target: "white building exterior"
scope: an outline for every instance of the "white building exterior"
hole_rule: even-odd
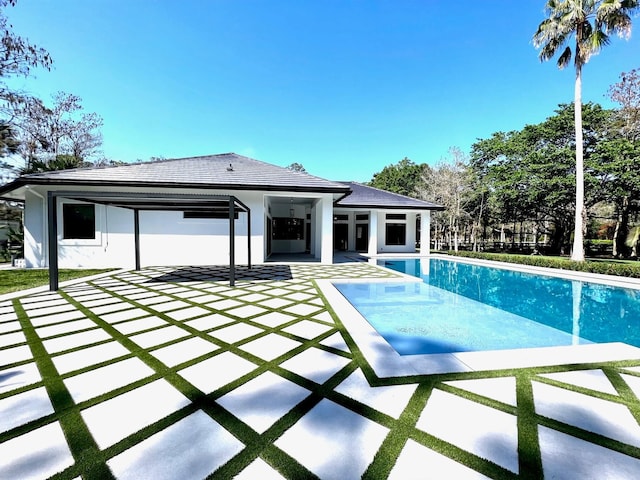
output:
[[[56,191],[57,255],[59,268],[136,268],[136,251],[141,266],[229,264],[231,250],[229,208],[201,206],[198,196],[232,196],[251,211],[239,211],[234,222],[234,259],[236,264],[248,264],[249,240],[252,264],[262,263],[283,254],[306,254],[325,264],[332,264],[334,250],[363,252],[369,255],[416,252],[417,227],[423,232],[423,254],[427,253],[430,211],[440,206],[356,184],[333,182],[233,154],[222,155],[26,175],[0,188],[0,198],[24,201],[25,258],[27,267],[45,268],[49,266],[49,194]],[[98,194],[122,195],[121,206],[108,205]],[[150,210],[140,204],[162,195],[168,196]],[[189,207],[175,206],[175,196],[190,196]],[[138,211],[138,250],[135,241],[136,233],[135,210]]]

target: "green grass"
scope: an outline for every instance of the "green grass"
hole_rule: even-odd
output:
[[[47,269],[9,269],[5,270],[0,270],[0,295],[41,286],[47,285],[49,281],[49,273]],[[115,269],[59,269],[59,281],[64,281],[97,274],[110,271]]]

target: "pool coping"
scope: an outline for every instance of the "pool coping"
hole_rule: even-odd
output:
[[[395,278],[375,279],[322,279],[316,280],[318,287],[351,337],[367,363],[379,378],[391,378],[420,375],[448,374],[478,371],[503,370],[629,360],[640,359],[640,348],[620,342],[565,346],[438,354],[399,355],[336,288],[333,283],[393,283],[422,282],[419,278],[389,270],[399,276]],[[640,282],[618,282],[614,279],[600,279],[608,276],[574,272],[570,275],[563,275],[558,272],[550,272],[557,277],[601,283],[629,288],[629,283],[635,284],[636,289],[640,288]],[[500,268],[513,270],[512,265],[499,262],[478,261],[474,259],[471,263],[487,266],[494,266],[501,263]],[[549,275],[548,269],[539,267],[517,269],[544,275]],[[430,258],[444,258],[458,262],[458,259],[442,255],[434,255]]]

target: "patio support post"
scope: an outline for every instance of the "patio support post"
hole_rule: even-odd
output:
[[[248,269],[251,269],[251,212],[248,208],[247,211],[247,240],[248,244],[247,248],[248,260]]]
[[[378,210],[371,210],[369,217],[369,231],[368,252],[367,252],[369,256],[375,256],[378,252]]]
[[[134,216],[134,239],[135,261],[135,270],[138,271],[141,269],[140,256],[140,242],[139,219],[139,212],[138,208],[133,210]]]
[[[49,262],[49,287],[50,291],[57,291],[59,287],[58,251],[57,199],[53,192],[49,191],[47,199],[47,206],[48,218],[47,222],[48,226],[48,240]]]
[[[232,195],[229,198],[229,235],[230,247],[229,272],[230,286],[234,287],[235,283],[235,219],[234,221],[235,213],[235,199]]]
[[[420,212],[420,224],[421,228],[420,249],[420,254],[430,254],[430,213],[429,209],[424,211]]]

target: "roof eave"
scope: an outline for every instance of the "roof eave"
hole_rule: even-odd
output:
[[[248,190],[271,191],[312,192],[323,193],[330,193],[343,194],[351,192],[348,187],[315,187],[276,185],[266,185],[244,184],[239,185],[221,184],[209,184],[166,182],[142,182],[126,181],[114,182],[91,180],[93,181],[63,179],[59,180],[53,179],[41,179],[24,177],[16,180],[0,188],[0,195],[26,185],[78,186],[123,187],[173,188],[177,189],[182,188],[216,190],[229,190],[250,191]]]
[[[430,206],[420,206],[414,205],[410,206],[396,205],[365,204],[340,204],[339,202],[335,202],[335,207],[342,208],[358,208],[369,209],[373,208],[380,209],[386,209],[409,210],[435,210],[440,211],[444,210],[444,207],[436,205]]]

